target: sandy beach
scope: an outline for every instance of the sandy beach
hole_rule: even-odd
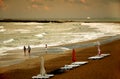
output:
[[[120,79],[120,21],[120,0],[0,0],[0,79],[29,79],[38,78],[47,79],[47,78],[54,79]]]
[[[77,48],[76,51],[77,61],[88,61],[89,63],[85,65],[79,67],[72,70],[65,71],[65,72],[61,74],[57,74],[53,77],[50,79],[120,79],[120,59],[119,55],[120,49],[119,50],[120,44],[120,40],[116,40],[116,41],[109,42],[111,43],[101,45],[102,54],[103,53],[110,53],[111,55],[103,59],[99,60],[88,60],[88,57],[93,56],[97,54],[97,50],[96,46],[89,47],[85,48]],[[36,75],[40,73],[40,57],[24,57],[25,61],[24,62],[9,66],[3,67],[0,68],[0,79],[32,79],[32,76]],[[58,69],[66,64],[68,64],[72,63],[71,56],[71,50],[67,51],[66,51],[63,53],[56,54],[50,53],[44,54],[45,64],[45,66],[47,73],[50,73],[55,70]],[[18,51],[21,52],[21,50]],[[35,50],[37,50],[36,48]]]

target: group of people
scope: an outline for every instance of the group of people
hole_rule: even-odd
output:
[[[29,57],[31,53],[31,48],[29,44],[28,47],[24,46],[23,48],[24,54],[25,57],[28,52]],[[47,53],[47,49],[48,47],[46,43],[45,45],[45,50],[46,48],[45,52]]]
[[[26,55],[27,50],[30,57],[31,49],[31,48],[28,44],[28,48],[24,47],[26,46],[23,47],[24,53],[25,57]]]

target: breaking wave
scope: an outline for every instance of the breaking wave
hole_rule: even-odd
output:
[[[3,32],[7,30],[3,28],[5,27],[4,26],[0,26],[0,32]]]
[[[14,41],[14,39],[10,38],[12,39],[10,39],[3,41],[4,44],[9,43]]]
[[[42,33],[40,34],[34,35],[40,38],[41,38],[45,37],[43,36],[46,35],[46,33]]]

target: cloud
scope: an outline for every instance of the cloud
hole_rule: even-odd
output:
[[[0,7],[1,9],[4,5],[4,4],[3,0],[0,0]]]
[[[30,7],[34,8],[39,9],[39,6],[35,4],[34,4]]]
[[[120,0],[0,0],[0,18],[1,16],[8,17],[29,17],[27,18],[31,17],[34,18],[34,17],[38,18],[39,17],[84,17],[88,16],[99,17],[109,16],[111,17],[110,15],[114,16],[118,16],[119,14],[119,4]],[[111,11],[112,9],[112,13]],[[5,10],[7,11],[4,11]]]
[[[38,9],[50,10],[50,4],[53,2],[50,2],[55,0],[31,0],[31,7],[37,9]]]
[[[6,10],[7,9],[7,5],[5,4],[3,0],[0,0],[0,9],[2,10]]]
[[[43,0],[31,0],[30,3],[30,7],[28,8],[40,9],[41,6],[43,6]]]
[[[31,2],[32,9],[33,8],[38,8],[36,9],[41,8],[47,10],[51,10],[49,9],[54,7],[55,9],[56,6],[61,7],[65,6],[68,7],[69,5],[73,6],[81,4],[79,5],[86,5],[86,2],[88,1],[84,0],[30,0]]]
[[[86,3],[86,0],[80,0],[81,3]]]
[[[40,3],[44,1],[45,0],[31,0],[31,2],[40,2]]]
[[[86,3],[86,0],[64,0],[65,2],[72,3],[78,3],[78,4],[82,3]]]

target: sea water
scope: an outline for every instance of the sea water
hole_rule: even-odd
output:
[[[6,54],[6,51],[19,49],[23,49],[24,44],[26,46],[30,45],[31,47],[31,48],[39,47],[39,50],[37,51],[33,49],[32,50],[32,52],[30,58],[37,57],[45,52],[46,52],[45,47],[46,43],[49,48],[46,50],[50,53],[54,53],[53,52],[57,53],[62,52],[67,50],[71,50],[72,48],[87,47],[91,46],[97,43],[92,43],[80,44],[80,46],[77,42],[89,41],[90,40],[97,39],[101,37],[111,36],[115,36],[114,38],[108,39],[103,41],[103,42],[107,42],[112,40],[120,38],[120,24],[118,23],[86,23],[76,22],[58,23],[46,23],[28,22],[27,23],[21,22],[0,22],[0,67],[2,67],[11,65],[19,63],[30,57],[26,56],[23,56],[23,53],[14,51],[15,52],[7,52]],[[77,43],[74,45],[68,45],[72,43]],[[64,43],[64,46],[60,46],[58,45],[63,45]],[[55,47],[50,47],[53,46]]]
[[[65,44],[80,42],[96,39],[101,37],[110,36],[115,36],[119,34],[120,34],[120,24],[118,23],[86,23],[76,22],[58,23],[46,23],[28,22],[27,23],[21,22],[0,22],[0,55],[7,55],[3,52],[9,51],[7,50],[22,49],[24,45],[26,46],[30,45],[32,48],[37,47],[45,47],[45,43],[46,44],[49,46],[55,46]],[[66,50],[68,49],[66,48],[60,48]]]

